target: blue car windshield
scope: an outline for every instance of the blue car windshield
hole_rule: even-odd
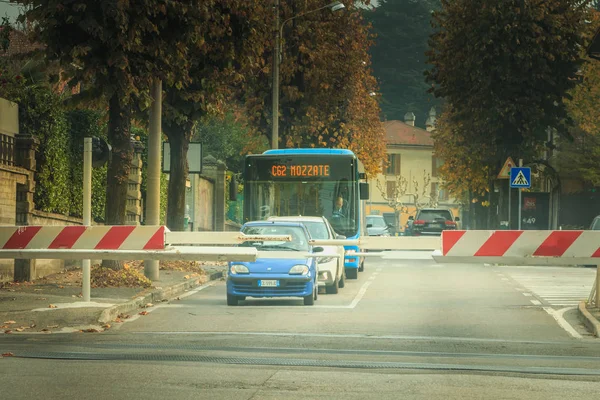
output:
[[[287,235],[291,236],[292,240],[291,242],[285,241],[262,241],[260,240],[244,242],[241,246],[254,247],[261,251],[309,251],[308,239],[304,230],[300,227],[288,226],[268,225],[270,226],[252,226],[246,227],[241,231],[247,235],[258,235],[262,236],[283,235]]]

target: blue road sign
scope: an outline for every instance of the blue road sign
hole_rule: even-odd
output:
[[[513,167],[510,171],[510,188],[527,188],[531,187],[531,169],[528,167]]]

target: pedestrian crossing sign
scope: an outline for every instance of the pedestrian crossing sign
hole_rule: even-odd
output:
[[[531,169],[528,167],[513,167],[510,171],[510,188],[527,188],[531,187]]]

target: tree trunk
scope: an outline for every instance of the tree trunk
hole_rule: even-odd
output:
[[[109,163],[107,172],[106,207],[105,211],[106,215],[105,221],[106,225],[124,225],[126,222],[126,214],[127,196],[129,176],[133,154],[133,149],[130,138],[131,116],[130,106],[122,104],[117,93],[110,98],[109,105],[108,138],[112,148],[112,157]],[[123,268],[123,262],[114,260],[104,260],[102,266],[118,270]]]
[[[187,157],[189,144],[194,128],[190,126],[184,127],[173,126],[165,130],[170,143],[170,173],[168,189],[167,212],[167,225],[170,230],[175,231],[184,231],[185,212],[186,184],[188,174],[188,170]]]

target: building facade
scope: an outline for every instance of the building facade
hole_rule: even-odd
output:
[[[457,203],[449,197],[448,193],[443,187],[439,172],[442,161],[433,155],[433,140],[430,133],[435,129],[435,110],[431,109],[426,124],[427,130],[415,127],[415,115],[410,112],[405,115],[405,121],[388,121],[384,122],[386,134],[387,160],[381,160],[384,165],[381,173],[370,184],[370,199],[367,205],[367,214],[383,215],[388,223],[392,223],[395,227],[396,232],[401,232],[406,224],[409,216],[415,216],[418,209],[428,207],[441,207],[450,208],[455,216],[459,216],[460,211]]]

